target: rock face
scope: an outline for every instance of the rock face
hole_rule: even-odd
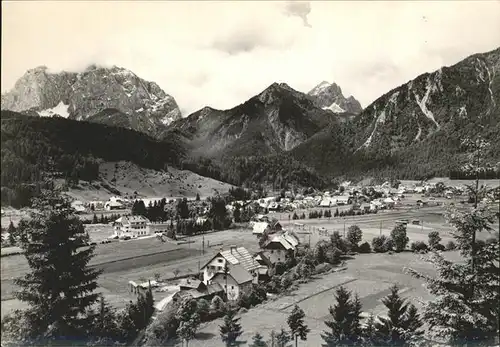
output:
[[[244,103],[229,110],[217,110],[206,107],[170,125],[173,130],[182,133],[185,137],[194,154],[203,156],[214,157],[223,155],[232,156],[242,156],[263,155],[288,151],[300,144],[331,122],[335,117],[332,113],[315,106],[308,96],[295,90],[283,83],[274,83],[262,92]]]
[[[129,70],[115,66],[110,68],[91,66],[81,73],[64,72],[52,73],[44,66],[27,71],[16,83],[13,89],[2,96],[1,105],[2,110],[10,110],[34,115],[47,116],[57,115],[68,118],[79,120],[99,121],[103,118],[98,116],[102,111],[109,109],[117,110],[110,116],[108,111],[106,122],[111,125],[124,123],[119,117],[138,118],[137,122],[137,127],[131,129],[149,133],[156,132],[155,127],[165,126],[182,117],[180,111],[173,97],[165,93],[156,83],[143,80]]]
[[[323,81],[311,90],[308,94],[314,101],[315,105],[326,110],[329,110],[335,113],[346,113],[359,114],[362,110],[360,103],[352,96],[345,98],[340,87],[336,84]]]
[[[424,141],[432,136],[459,134],[470,136],[483,131],[484,127],[491,127],[498,123],[500,116],[499,112],[500,98],[500,48],[487,53],[473,55],[450,67],[444,67],[431,73],[425,73],[403,85],[392,90],[379,98],[366,108],[355,121],[356,127],[363,130],[359,133],[356,139],[357,150],[376,150],[384,148],[391,152],[410,145]]]
[[[482,154],[491,165],[500,165],[500,48],[490,52],[472,55],[452,66],[442,68],[431,73],[425,73],[383,95],[367,107],[349,123],[345,123],[342,127],[327,127],[294,150],[297,159],[313,167],[326,174],[365,174],[372,172],[402,177],[419,179],[434,175],[447,176],[453,171],[460,171],[468,160],[466,151],[462,144],[463,140],[467,138],[472,139],[479,135],[491,144]]]

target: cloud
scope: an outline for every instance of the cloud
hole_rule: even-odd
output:
[[[443,65],[451,65],[471,54],[497,48],[500,41],[500,3],[489,1],[461,2],[339,2],[239,2],[224,1],[198,2],[38,1],[19,1],[3,3],[1,79],[2,92],[7,91],[26,70],[43,64],[54,70],[82,71],[90,64],[115,65],[127,68],[146,80],[155,81],[167,93],[174,97],[185,115],[208,105],[220,109],[231,108],[258,93],[274,82],[286,82],[293,88],[306,92],[323,80],[337,83],[347,95],[352,95],[365,106],[391,89],[425,72],[436,70]]]
[[[309,2],[295,1],[287,1],[285,4],[285,13],[291,16],[296,16],[302,19],[303,21],[304,26],[308,27],[312,27],[311,26],[308,21],[308,15],[311,11],[311,6]]]

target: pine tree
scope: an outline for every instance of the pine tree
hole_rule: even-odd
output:
[[[87,266],[93,255],[94,247],[83,249],[78,247],[87,237],[82,223],[75,215],[68,201],[54,192],[43,192],[40,198],[34,201],[34,206],[36,210],[28,221],[20,224],[21,246],[27,259],[31,271],[23,277],[15,280],[16,284],[22,289],[14,294],[20,300],[28,303],[30,307],[26,312],[31,329],[31,337],[39,337],[44,335],[55,338],[71,337],[76,338],[83,338],[90,329],[93,317],[85,314],[99,296],[93,292],[97,287],[97,278],[100,272]]]
[[[200,196],[198,192],[196,195],[196,201],[200,201]]]
[[[98,224],[98,219],[95,213],[93,216],[92,224]]]
[[[12,246],[16,244],[16,234],[17,230],[14,225],[12,221],[10,221],[7,231],[9,234],[8,238],[9,240],[10,245]]]
[[[276,346],[279,347],[287,347],[292,338],[291,337],[282,327],[281,330],[278,334],[275,335]]]
[[[224,320],[223,325],[220,326],[220,333],[222,341],[228,346],[233,346],[239,336],[243,333],[241,325],[239,322],[240,318],[235,318],[236,314],[236,310],[228,310],[225,316],[224,315]]]
[[[422,333],[419,329],[422,325],[418,316],[417,310],[413,305],[409,305],[406,300],[400,297],[399,292],[399,287],[395,285],[391,287],[391,293],[382,300],[383,304],[388,308],[388,317],[378,317],[379,322],[375,323],[377,341],[384,345],[392,345],[405,346],[409,344],[409,342],[419,337]]]
[[[298,338],[304,341],[307,340],[307,334],[311,331],[304,322],[305,312],[296,304],[291,313],[287,319],[287,323],[290,329],[293,338],[295,338],[295,343],[296,347],[297,347],[298,343]]]
[[[120,339],[116,318],[114,312],[101,295],[99,310],[95,317],[92,330],[91,335],[97,340],[95,344],[101,346],[108,345],[112,345],[116,341]]]
[[[238,223],[241,222],[241,211],[240,206],[239,204],[235,204],[234,208],[233,215],[234,222]]]
[[[251,347],[268,347],[268,344],[263,340],[263,336],[261,335],[258,332],[254,334],[252,338],[252,343],[248,346]]]
[[[462,258],[461,263],[455,263],[444,258],[442,254],[433,251],[428,260],[437,270],[438,275],[433,277],[408,269],[413,276],[424,279],[427,283],[427,288],[436,298],[425,305],[422,317],[429,325],[431,330],[448,339],[455,345],[464,345],[468,343],[482,341],[488,343],[492,343],[498,335],[499,329],[498,321],[500,314],[498,309],[500,280],[500,270],[498,264],[498,259],[500,251],[500,241],[480,246],[473,241],[473,234],[480,231],[490,230],[493,217],[487,209],[478,208],[470,212],[463,212],[453,211],[449,216],[450,222],[456,230],[453,235]]]
[[[360,321],[361,305],[357,297],[352,302],[351,297],[351,293],[341,286],[336,292],[336,302],[335,306],[328,308],[332,319],[324,322],[330,330],[323,332],[322,337],[325,341],[327,346],[349,345],[358,341],[360,337],[360,330],[361,332]]]
[[[374,315],[372,314],[371,313],[366,322],[362,332],[363,340],[363,345],[368,346],[374,346],[377,344],[376,341],[376,329],[375,324],[376,324]]]

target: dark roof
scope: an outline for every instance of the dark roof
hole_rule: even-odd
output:
[[[252,281],[253,278],[251,274],[241,266],[233,266],[235,267],[231,267],[230,271],[227,276],[231,276],[234,279],[237,284],[243,284]],[[212,277],[212,281],[215,277],[220,276],[224,276],[224,273],[217,273]]]

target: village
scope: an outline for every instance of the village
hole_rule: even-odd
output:
[[[230,195],[224,200],[226,215],[231,220],[229,228],[215,231],[210,222],[210,198],[130,200],[115,196],[104,202],[71,203],[84,222],[90,244],[97,245],[95,258],[90,264],[104,271],[99,280],[99,289],[113,306],[119,309],[125,307],[129,301],[151,290],[154,296],[156,310],[153,318],[187,298],[209,303],[220,300],[242,307],[282,305],[281,316],[286,313],[291,294],[287,288],[295,288],[305,302],[314,301],[333,291],[340,281],[357,289],[364,283],[383,293],[387,290],[384,280],[374,280],[367,270],[373,266],[386,268],[387,282],[401,263],[417,261],[415,256],[409,258],[415,243],[427,243],[430,231],[439,231],[443,246],[452,239],[442,213],[451,206],[468,205],[469,198],[463,185],[447,186],[439,182],[422,185],[400,185],[394,189],[388,182],[380,186],[360,187],[345,183],[335,192],[306,191],[295,194],[291,191],[281,191],[272,196],[238,200]],[[309,250],[316,252],[319,246],[330,243],[334,234],[347,241],[352,226],[358,226],[363,234],[356,247],[344,252],[335,260],[317,260],[310,273],[304,275],[297,267]],[[19,302],[12,298],[13,286],[10,278],[25,271],[21,254],[2,257],[2,316],[18,306]],[[397,225],[404,225],[410,241],[406,247],[409,253],[396,253],[386,259],[388,252],[374,249],[374,238],[388,236]],[[369,292],[363,302],[379,311],[380,302]],[[315,307],[308,316],[308,320],[328,314],[324,307]],[[401,277],[406,287],[421,293],[407,277]],[[219,318],[215,314],[206,324],[206,330]],[[317,283],[325,292],[321,294],[308,282]],[[260,311],[251,308],[245,316],[252,317]],[[264,291],[263,297],[256,295],[256,287]],[[494,197],[486,196],[484,202],[494,202]],[[162,210],[161,217],[151,211]],[[205,339],[199,345],[211,345]],[[481,235],[484,240],[492,235]],[[451,256],[457,253],[450,249]],[[402,276],[399,269],[397,278]],[[144,211],[138,205],[146,207]]]

